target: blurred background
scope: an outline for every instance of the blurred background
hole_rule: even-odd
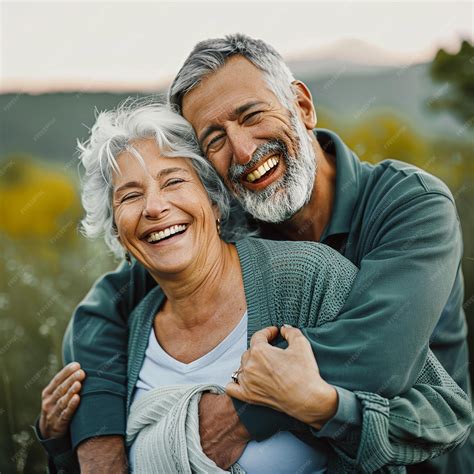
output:
[[[0,239],[1,243],[0,266],[0,472],[44,472],[44,457],[30,429],[40,408],[40,392],[61,365],[61,338],[73,310],[98,276],[117,265],[102,242],[89,242],[77,231],[82,212],[79,196],[79,174],[75,140],[86,138],[97,110],[109,109],[127,97],[163,93],[196,41],[238,31],[266,40],[284,55],[295,75],[307,83],[313,95],[320,126],[335,129],[362,160],[376,162],[389,157],[412,163],[444,180],[455,196],[464,231],[465,310],[471,327],[471,353],[473,345],[474,271],[473,154],[474,136],[474,80],[473,7],[471,2],[375,2],[239,2],[83,2],[1,2],[0,7]]]

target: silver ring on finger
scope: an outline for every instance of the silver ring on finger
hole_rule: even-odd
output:
[[[233,372],[231,376],[231,380],[232,379],[234,383],[238,384],[239,382],[239,376],[242,370],[240,367],[238,370]]]

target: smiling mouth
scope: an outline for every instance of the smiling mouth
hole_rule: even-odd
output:
[[[158,232],[152,232],[146,236],[145,240],[151,244],[156,244],[163,241],[184,233],[187,229],[187,225],[181,224],[183,225],[174,225],[162,230]]]
[[[257,184],[265,178],[268,178],[275,170],[280,160],[278,157],[273,156],[268,159],[264,162],[255,170],[251,172],[244,176],[244,181]]]

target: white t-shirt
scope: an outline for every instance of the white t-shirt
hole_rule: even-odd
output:
[[[224,387],[230,380],[231,375],[240,365],[241,356],[247,349],[247,311],[241,320],[219,345],[203,356],[189,364],[185,364],[176,360],[163,350],[156,338],[153,327],[150,333],[149,341],[144,362],[139,375],[134,394],[133,401],[152,389],[169,385],[209,383],[218,384]],[[284,473],[326,473],[327,457],[323,449],[317,450],[303,442],[289,432],[283,431],[262,442],[250,441],[237,463],[249,474]],[[134,449],[133,444],[130,451],[130,461],[132,469],[134,464]]]

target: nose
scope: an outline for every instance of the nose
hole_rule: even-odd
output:
[[[157,219],[161,217],[169,211],[169,204],[163,197],[160,193],[154,192],[146,195],[144,202],[144,207],[142,213],[143,217],[150,219]]]
[[[256,150],[257,146],[254,139],[251,134],[250,130],[240,129],[228,130],[227,133],[228,139],[230,143],[233,155],[233,162],[241,165],[245,165],[251,160],[253,155]]]

